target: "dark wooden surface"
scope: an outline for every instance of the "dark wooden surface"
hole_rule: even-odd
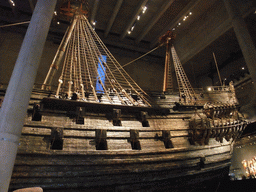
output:
[[[213,180],[227,176],[231,156],[230,152],[231,148],[230,143],[224,139],[223,143],[218,142],[214,139],[210,139],[209,145],[190,145],[188,138],[189,120],[193,113],[192,111],[172,111],[168,114],[163,115],[154,113],[150,113],[147,119],[150,127],[143,127],[142,123],[135,113],[122,113],[120,118],[122,126],[114,126],[111,118],[103,112],[87,111],[84,116],[84,124],[77,124],[75,117],[69,115],[67,111],[61,108],[56,109],[49,107],[42,114],[41,121],[32,121],[31,112],[27,115],[21,137],[20,143],[11,181],[10,190],[27,187],[40,186],[46,191],[68,191],[89,190],[102,191],[103,188],[110,191],[128,191],[132,190],[139,191],[156,191],[159,189],[154,185],[158,185],[165,189],[168,187],[163,184],[164,181],[176,191],[185,188],[189,192],[189,186],[197,185],[208,180]],[[63,128],[63,150],[51,150],[51,131],[56,128]],[[96,130],[102,130],[106,131],[107,150],[96,150]],[[141,150],[132,149],[131,140],[131,130],[134,130],[139,135],[135,138],[140,142]],[[171,148],[166,148],[162,135],[166,131],[170,133]],[[40,93],[38,98],[40,102]]]

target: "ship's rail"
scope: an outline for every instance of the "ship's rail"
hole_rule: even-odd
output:
[[[209,86],[207,89],[208,92],[212,92],[210,91],[215,92],[230,92],[230,87],[228,86]]]
[[[181,97],[178,89],[174,89],[171,91],[164,92],[164,93],[160,91],[146,91],[149,96],[160,106],[165,108],[169,108],[175,106],[175,103],[179,103],[183,105],[192,105],[190,106],[199,105],[201,106],[208,102],[220,102],[227,103],[232,94],[232,91],[229,86],[211,86],[206,88],[195,88],[194,90],[196,95],[198,99],[197,99],[196,103],[191,103],[185,102],[184,98]],[[39,84],[41,83],[35,83],[33,89],[31,99],[35,99],[39,101],[45,97],[49,97],[53,98],[56,93],[56,91],[57,87],[53,85],[54,86]],[[0,83],[0,94],[2,101],[5,94],[8,84],[6,83]],[[90,101],[91,97],[89,96],[93,93],[88,93],[88,101]],[[62,95],[61,99],[65,99]],[[44,86],[44,89],[42,89],[42,86]],[[104,98],[101,99],[104,100]],[[31,105],[32,107],[32,102]]]

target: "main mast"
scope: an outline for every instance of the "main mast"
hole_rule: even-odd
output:
[[[123,68],[109,51],[90,24],[86,16],[82,11],[82,5],[74,12],[73,20],[64,37],[61,43],[44,82],[42,89],[45,89],[52,84],[53,79],[58,69],[62,68],[58,81],[58,87],[55,96],[56,98],[69,99],[91,102],[99,102],[124,105],[147,106],[151,106],[148,95],[144,92]]]

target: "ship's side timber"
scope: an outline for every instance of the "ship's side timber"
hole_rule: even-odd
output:
[[[129,186],[136,186],[142,183],[149,185],[154,182],[158,182],[171,179],[178,180],[184,177],[185,184],[201,182],[207,180],[226,175],[230,162],[231,141],[223,140],[223,143],[217,142],[214,138],[210,138],[208,145],[189,144],[189,120],[193,114],[193,111],[172,111],[168,114],[150,113],[146,115],[147,126],[142,123],[142,119],[136,115],[138,113],[122,113],[122,108],[120,118],[121,126],[113,126],[113,115],[102,113],[85,112],[82,116],[83,124],[77,120],[77,116],[72,112],[63,110],[49,109],[44,108],[42,111],[41,121],[32,121],[33,113],[28,113],[21,136],[19,148],[11,181],[10,190],[26,187],[39,186],[46,190],[74,189],[79,188],[94,188],[106,186],[110,186],[116,189],[129,189]],[[63,140],[62,147],[58,149],[52,149],[52,144],[54,140],[53,132],[59,129]],[[97,144],[103,141],[103,145],[98,145],[99,149],[97,149]],[[196,179],[191,176],[196,176]]]

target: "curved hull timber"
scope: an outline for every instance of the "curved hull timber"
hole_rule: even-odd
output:
[[[134,112],[113,106],[102,111],[96,110],[90,107],[80,106],[78,101],[64,101],[70,110],[55,105],[51,102],[60,102],[56,99],[43,99],[44,93],[33,92],[31,99],[31,104],[24,124],[10,186],[10,190],[28,187],[41,187],[46,191],[85,189],[91,189],[100,190],[105,189],[123,191],[132,189],[137,190],[141,187],[147,189],[152,188],[154,183],[162,186],[161,181],[172,182],[168,184],[169,187],[180,188],[218,178],[219,179],[227,176],[231,157],[233,139],[220,142],[210,137],[207,145],[193,144],[189,141],[189,122],[194,113],[194,110],[181,110],[175,111],[171,110],[167,113],[158,109],[154,112],[146,108],[135,108]],[[72,109],[74,102],[76,107]]]

